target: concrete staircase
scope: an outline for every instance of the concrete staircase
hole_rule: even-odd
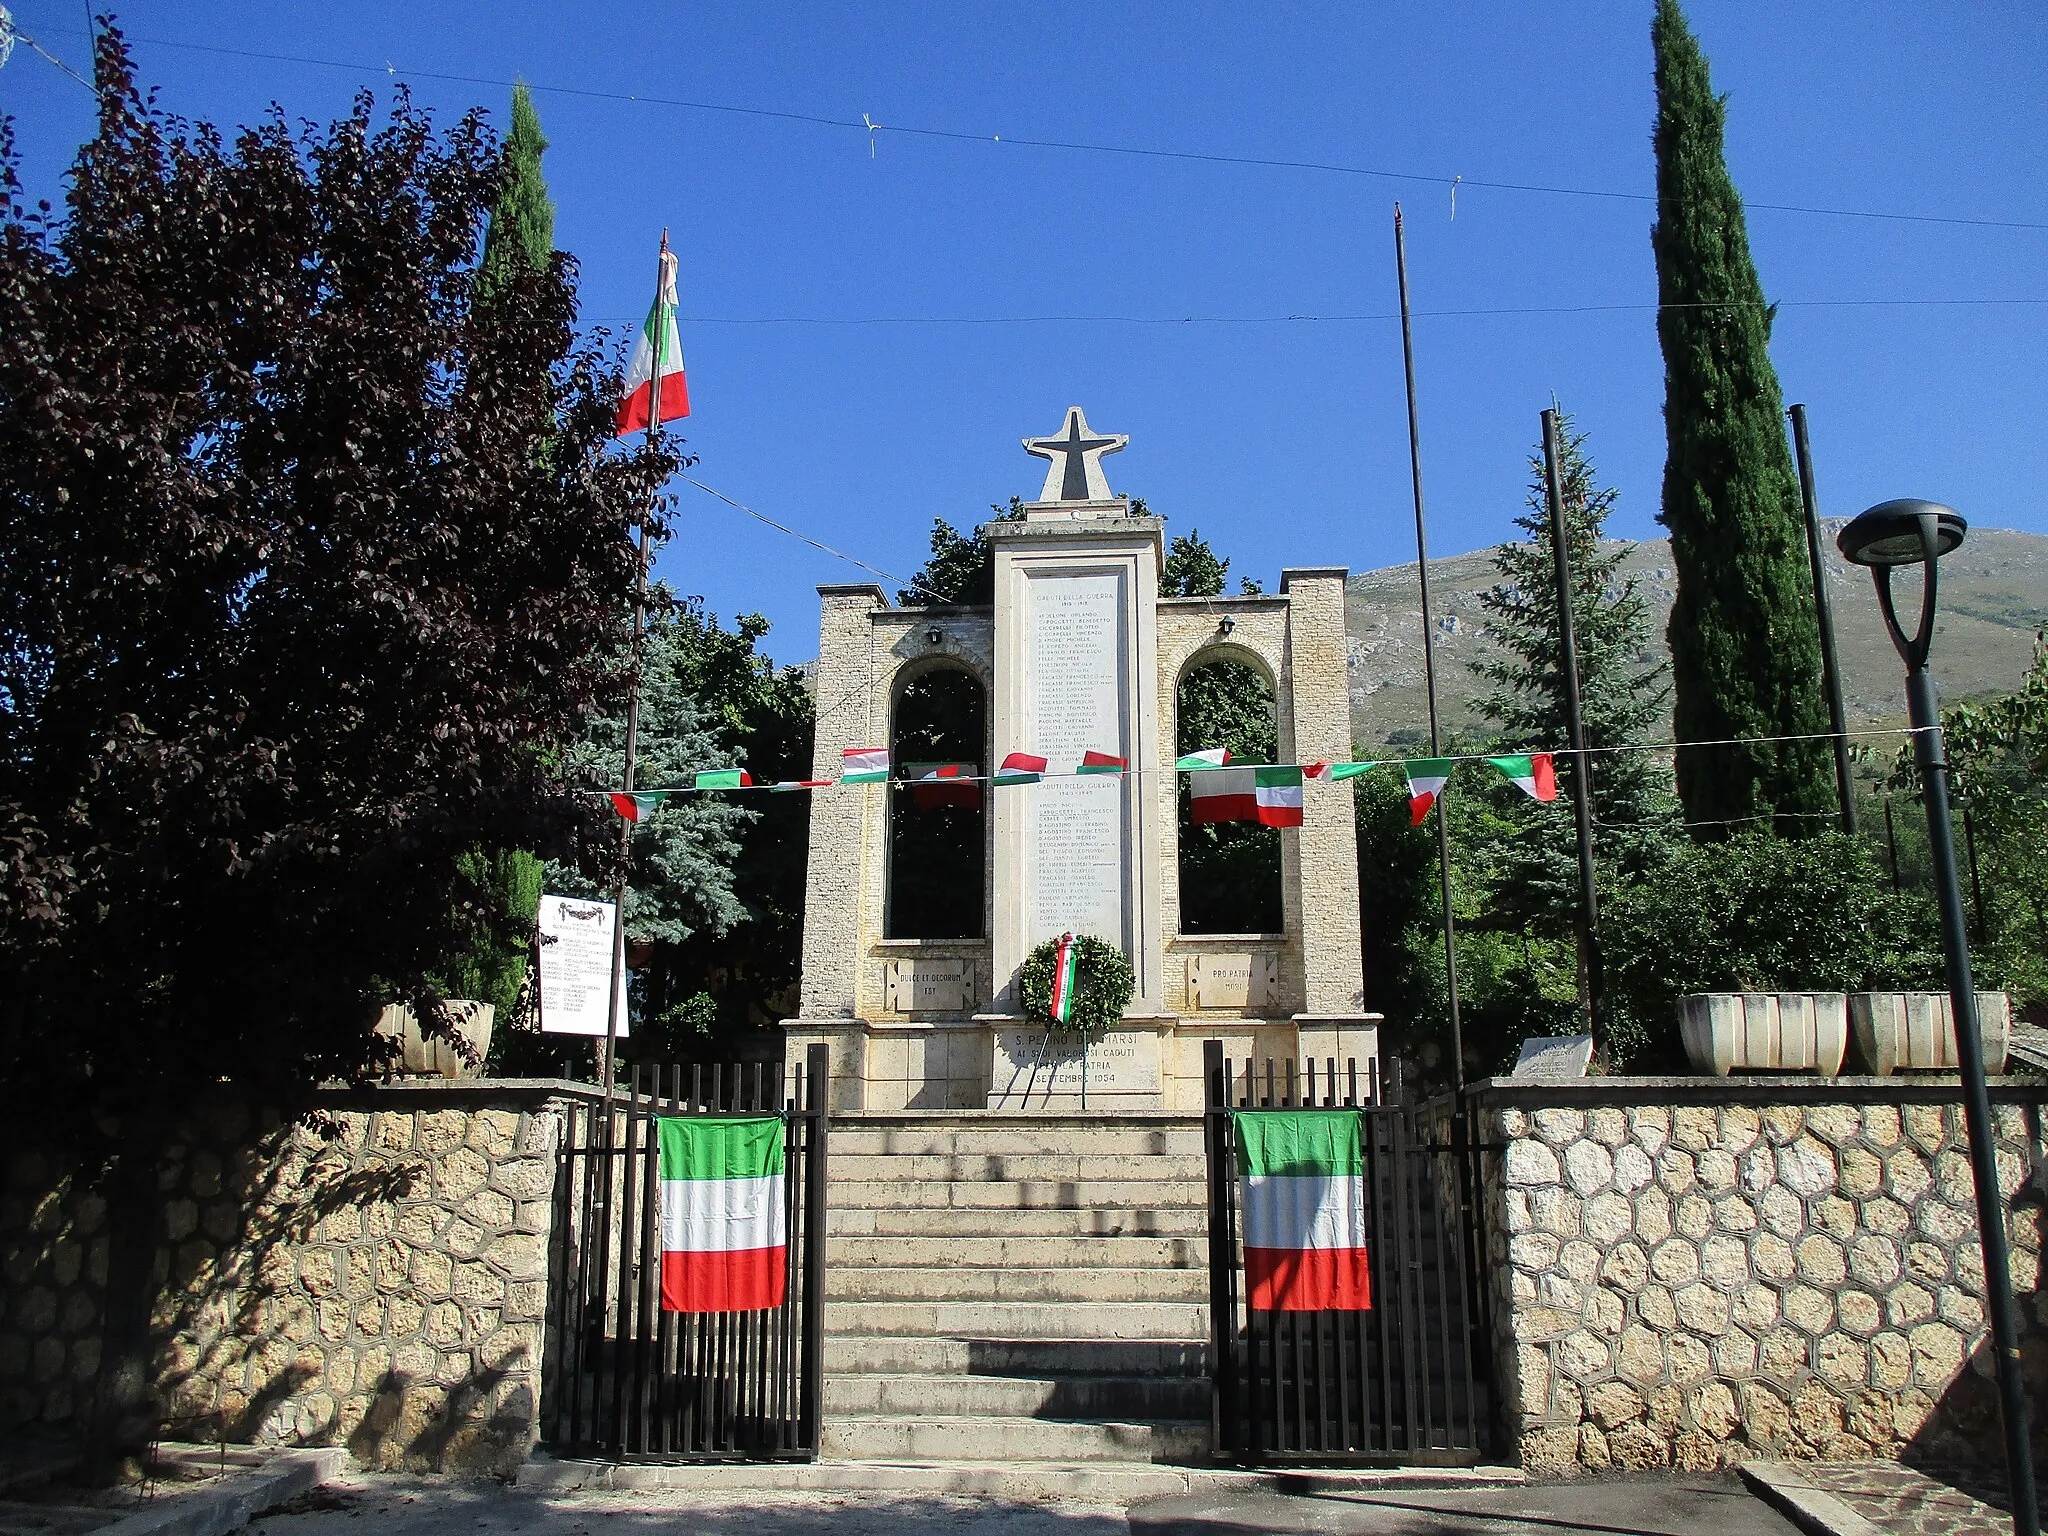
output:
[[[1189,1463],[1208,1452],[1206,1180],[1200,1119],[1180,1116],[1118,1117],[912,1111],[835,1117],[831,1128],[824,1456],[837,1459],[955,1463]]]

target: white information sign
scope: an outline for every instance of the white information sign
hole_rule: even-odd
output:
[[[543,894],[539,910],[539,997],[542,1032],[604,1037],[608,1027],[606,992],[612,968],[616,913],[612,902]],[[625,974],[621,968],[617,1033],[622,1039],[628,1035]]]

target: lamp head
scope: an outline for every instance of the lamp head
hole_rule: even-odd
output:
[[[1929,557],[1922,535],[1923,518],[1933,518],[1935,559],[1961,545],[1968,529],[1965,518],[1948,506],[1914,498],[1887,501],[1865,511],[1849,522],[1838,535],[1838,548],[1846,560],[1869,567],[1878,568],[1920,563]]]

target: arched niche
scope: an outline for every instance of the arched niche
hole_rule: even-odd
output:
[[[1179,775],[1177,795],[1179,931],[1184,934],[1280,933],[1284,927],[1280,829],[1251,822],[1195,823],[1192,810],[1191,775]],[[1179,674],[1175,697],[1176,756],[1219,747],[1228,748],[1232,763],[1274,763],[1279,739],[1273,682],[1252,654],[1231,646],[1211,645],[1198,652]]]
[[[889,849],[885,933],[887,939],[977,939],[985,937],[986,784],[938,782],[922,787],[903,781],[918,772],[918,765],[959,764],[964,775],[984,775],[988,734],[988,691],[981,679],[961,665],[944,660],[907,669],[898,681],[891,711],[890,750],[897,777],[889,797]]]

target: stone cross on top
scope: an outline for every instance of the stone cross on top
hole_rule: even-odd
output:
[[[1103,455],[1121,450],[1129,443],[1128,435],[1093,435],[1081,407],[1072,405],[1067,412],[1063,436],[1023,439],[1023,446],[1029,454],[1051,461],[1040,499],[1044,502],[1107,501],[1112,499],[1101,462]]]

